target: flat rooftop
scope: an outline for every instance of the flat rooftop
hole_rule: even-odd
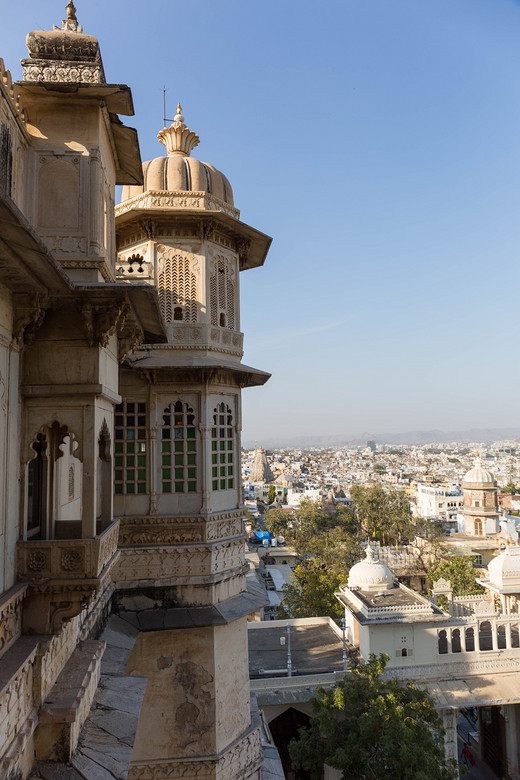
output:
[[[352,592],[368,607],[400,607],[412,605],[424,605],[424,600],[417,594],[412,591],[402,588],[396,584],[390,589],[380,593],[365,591],[358,589],[353,589]]]
[[[337,634],[326,619],[296,620],[290,620],[291,627],[290,638],[293,676],[319,674],[343,670],[343,648],[341,636]],[[287,620],[277,620],[248,623],[249,657],[249,672],[252,679],[266,677],[287,676],[288,641],[287,634]],[[285,645],[280,644],[281,637],[285,638]]]

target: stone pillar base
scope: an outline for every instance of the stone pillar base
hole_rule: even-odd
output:
[[[261,780],[261,773],[262,753],[260,741],[260,729],[255,725],[247,734],[219,756],[194,756],[189,759],[169,760],[159,760],[152,762],[131,762],[127,778],[131,780],[167,780],[181,778],[185,780]]]

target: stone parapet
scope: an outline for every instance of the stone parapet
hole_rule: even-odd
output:
[[[243,522],[243,511],[239,509],[207,516],[195,515],[180,515],[168,517],[160,516],[124,517],[120,519],[119,534],[119,547],[123,549],[127,548],[204,543],[211,541],[235,539],[244,537]]]
[[[19,579],[31,583],[40,583],[50,579],[73,580],[80,578],[98,578],[116,553],[119,530],[119,521],[114,521],[103,533],[92,539],[48,540],[22,541],[17,543],[17,569]]]
[[[116,219],[122,215],[133,210],[141,210],[152,211],[160,209],[179,209],[209,211],[219,211],[238,220],[241,212],[233,206],[208,193],[200,191],[158,191],[151,190],[134,196],[117,205],[115,209]]]
[[[16,770],[21,770],[24,759],[25,746],[33,733],[37,722],[37,704],[34,700],[34,671],[39,645],[38,638],[22,637],[3,656],[0,671],[0,777],[5,778],[15,775]],[[32,759],[28,759],[30,765]]]
[[[5,653],[20,636],[22,624],[22,609],[23,599],[27,590],[28,585],[19,585],[12,588],[1,596],[0,601],[0,657]]]

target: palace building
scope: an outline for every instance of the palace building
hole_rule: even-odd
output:
[[[118,118],[134,115],[130,88],[107,83],[97,39],[81,30],[72,0],[60,28],[29,33],[22,81],[15,84],[0,59],[0,578],[0,776],[5,780],[40,776],[39,765],[73,761],[86,723],[89,728],[101,691],[141,692],[131,707],[114,705],[113,732],[125,749],[115,755],[129,778],[259,778],[262,759],[258,721],[251,713],[248,677],[246,616],[257,608],[257,597],[247,592],[240,465],[241,389],[265,384],[269,374],[242,364],[243,336],[240,330],[239,273],[263,264],[272,239],[241,221],[228,179],[214,167],[191,156],[199,137],[186,126],[179,105],[174,123],[158,132],[167,153],[142,165],[136,131]],[[82,776],[97,777],[87,767],[93,753],[84,750]],[[115,734],[131,714],[136,722],[126,735]],[[115,206],[115,185],[123,185],[122,202]]]

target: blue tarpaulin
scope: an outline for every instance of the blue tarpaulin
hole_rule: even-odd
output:
[[[260,530],[254,532],[256,537],[259,539],[269,539],[271,538],[271,534],[267,531]]]

